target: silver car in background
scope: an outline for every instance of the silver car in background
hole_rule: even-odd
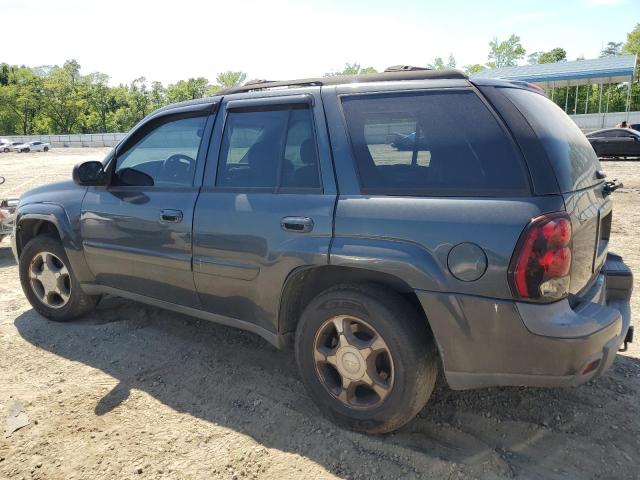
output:
[[[19,153],[34,151],[42,151],[47,152],[50,148],[50,144],[45,142],[37,141],[33,141],[24,143],[13,146],[13,150]]]
[[[0,140],[0,152],[8,153],[9,152],[14,149],[14,147],[22,144],[22,142],[13,142],[6,140]]]

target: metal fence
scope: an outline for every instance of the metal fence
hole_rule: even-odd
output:
[[[35,140],[50,143],[52,147],[114,147],[126,134],[124,133],[100,133],[96,134],[81,134],[59,135],[38,135],[16,136],[11,136],[1,137],[13,141],[27,142]]]
[[[623,121],[627,121],[628,124],[635,124],[640,123],[640,112],[616,112],[612,113],[600,113],[571,115],[570,116],[581,129],[586,132],[604,128],[614,127]]]

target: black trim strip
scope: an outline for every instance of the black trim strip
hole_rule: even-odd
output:
[[[230,327],[237,328],[257,334],[263,338],[275,347],[280,349],[285,346],[285,337],[281,335],[249,322],[188,307],[130,292],[102,285],[90,283],[83,283],[81,286],[83,291],[90,295],[105,294],[109,294],[136,301],[183,314],[199,318]]]

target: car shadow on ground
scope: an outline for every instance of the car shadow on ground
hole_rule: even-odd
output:
[[[620,461],[625,450],[633,457],[638,430],[633,410],[610,411],[602,406],[621,400],[631,402],[638,394],[639,361],[634,358],[618,358],[613,371],[594,384],[572,389],[495,388],[465,392],[450,391],[441,380],[432,398],[418,417],[396,433],[383,436],[362,435],[337,428],[326,420],[312,402],[299,379],[291,351],[279,351],[255,335],[120,299],[107,297],[92,314],[76,322],[66,323],[49,322],[31,309],[15,319],[15,325],[21,336],[33,345],[60,356],[99,369],[118,380],[118,384],[99,399],[94,406],[95,416],[109,415],[113,409],[124,408],[132,389],[142,390],[173,409],[250,436],[264,446],[308,457],[337,476],[361,476],[363,462],[378,466],[372,472],[386,472],[382,477],[402,476],[400,457],[419,474],[440,475],[445,461],[449,472],[458,470],[481,478],[488,470],[502,478],[522,474],[551,478],[581,477],[587,472],[606,472],[599,460],[606,450],[615,448]],[[610,426],[613,421],[619,424],[629,423],[627,434],[610,437]],[[572,462],[567,451],[587,449],[586,445],[595,455],[582,455],[579,461]]]

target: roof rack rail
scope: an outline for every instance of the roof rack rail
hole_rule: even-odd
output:
[[[280,81],[253,80],[242,86],[229,88],[216,92],[216,95],[225,95],[277,88],[288,88],[295,87],[335,85],[352,83],[394,81],[413,80],[440,79],[468,79],[467,75],[458,70],[452,69],[444,69],[436,70],[417,67],[399,65],[399,66],[390,67],[382,73],[351,75],[344,75],[314,78]]]
[[[385,73],[403,71],[423,71],[434,70],[431,68],[425,67],[421,67],[406,65],[395,65],[393,66],[387,67],[384,71]]]
[[[266,83],[270,83],[274,81],[263,79],[254,79],[246,82],[245,82],[243,86],[248,86],[261,84]]]

